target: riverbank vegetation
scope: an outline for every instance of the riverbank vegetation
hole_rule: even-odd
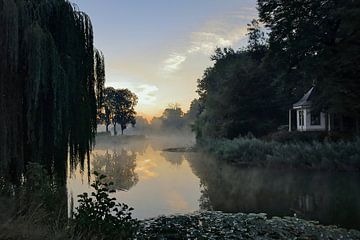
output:
[[[265,141],[251,137],[245,137],[233,139],[209,139],[198,142],[198,149],[212,154],[219,159],[231,162],[238,165],[274,168],[287,168],[300,169],[323,170],[356,171],[360,171],[360,138],[353,141],[321,142],[317,141],[303,142],[295,142],[281,143],[274,141]]]

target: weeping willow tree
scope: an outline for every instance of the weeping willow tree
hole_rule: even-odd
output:
[[[105,77],[103,53],[94,50],[92,25],[89,17],[65,0],[0,0],[0,133],[0,172],[13,178],[19,178],[28,162],[35,162],[44,165],[50,174],[55,173],[63,179],[66,175],[67,158],[69,154],[73,166],[79,161],[82,165],[92,146],[96,127],[97,101],[101,101]]]

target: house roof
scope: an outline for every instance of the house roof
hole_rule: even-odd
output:
[[[307,106],[311,106],[311,99],[313,95],[314,91],[314,87],[312,87],[299,101],[293,104],[293,108],[303,107]]]

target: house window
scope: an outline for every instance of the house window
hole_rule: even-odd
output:
[[[303,110],[299,110],[298,115],[299,113],[299,126],[304,126],[304,111]]]
[[[314,114],[312,111],[311,116],[311,125],[321,125],[321,114],[319,113],[314,112]]]

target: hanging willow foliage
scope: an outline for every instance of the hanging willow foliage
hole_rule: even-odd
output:
[[[102,52],[98,50],[95,50],[95,65],[96,83],[97,83],[96,88],[96,97],[97,101],[98,111],[101,111],[101,106],[103,106],[103,100],[105,84],[105,67],[104,56]]]
[[[92,146],[96,127],[97,101],[101,101],[105,78],[103,53],[93,49],[93,31],[90,19],[85,13],[78,11],[66,0],[0,0],[0,140],[0,169],[1,173],[18,179],[28,162],[38,162],[45,166],[50,173],[55,173],[63,179],[66,175],[66,166],[68,153],[71,157],[73,166],[79,160],[83,164],[85,158]]]

